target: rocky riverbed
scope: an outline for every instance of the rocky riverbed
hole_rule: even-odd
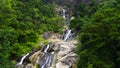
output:
[[[78,42],[76,40],[72,40],[68,42],[64,41],[60,39],[55,35],[52,35],[54,36],[48,39],[49,42],[51,42],[47,44],[40,49],[33,53],[26,57],[21,65],[17,65],[17,68],[76,68],[72,66],[76,63],[77,58],[77,54],[75,53],[74,52],[74,51],[76,48],[75,44]]]

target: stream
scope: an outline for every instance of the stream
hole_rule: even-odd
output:
[[[38,66],[38,68],[72,68],[72,66],[76,61],[77,55],[74,53],[73,52],[76,47],[72,42],[70,42],[73,38],[74,35],[72,30],[67,28],[68,29],[65,29],[63,36],[62,34],[61,42],[59,42],[55,43],[51,42],[42,47],[42,50],[41,50],[37,52],[32,54],[31,56],[30,55],[29,57],[30,53],[28,53],[21,58],[20,62],[18,62],[16,66],[18,67],[16,68],[34,68],[34,64],[37,64]],[[31,63],[26,63],[25,59],[31,58],[31,57],[32,56],[33,59],[31,60]],[[66,19],[66,14],[65,16],[66,11],[67,10],[63,9],[63,18]],[[32,60],[34,60],[36,61],[32,62]]]

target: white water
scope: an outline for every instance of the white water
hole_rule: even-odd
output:
[[[49,44],[48,44],[44,51],[45,54],[49,48]]]
[[[45,68],[45,66],[48,62],[49,60],[49,56],[44,58],[46,59],[46,61],[41,67],[41,68]]]
[[[64,41],[66,41],[70,35],[71,31],[72,30],[68,30],[65,36]]]
[[[24,60],[29,54],[28,52],[26,55],[24,55],[19,63],[17,63],[17,66],[22,64]]]
[[[50,55],[49,58],[48,66],[51,66],[52,58],[54,56]]]
[[[64,8],[63,10],[63,18],[66,19],[65,14],[66,10]]]

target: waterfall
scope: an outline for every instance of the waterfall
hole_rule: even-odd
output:
[[[63,10],[63,18],[66,19],[65,14],[66,10],[64,8]]]
[[[39,64],[41,68],[46,68],[50,67],[53,59],[53,55],[50,53],[45,53],[45,54],[40,61],[40,64]]]
[[[47,52],[49,48],[49,44],[46,45],[48,46],[44,49],[44,53],[46,53]]]
[[[19,65],[23,65],[22,64],[24,60],[29,54],[28,52],[26,55],[24,55],[19,63],[17,63],[17,67]]]
[[[53,56],[49,51],[48,53],[49,46],[50,48],[50,43],[46,45],[45,45],[43,49],[44,51],[43,50],[44,54],[44,56],[43,56],[41,60],[40,58],[40,64],[39,62],[40,68],[49,68],[47,67],[51,66],[52,60],[53,60]]]
[[[44,58],[46,59],[45,63],[40,67],[43,68],[47,68],[47,66],[46,66],[49,60],[49,56]]]
[[[67,32],[64,37],[64,41],[66,41],[69,37],[71,33],[71,30],[67,30]]]
[[[49,43],[44,46],[43,47],[39,53],[38,51],[36,55],[36,53],[33,55],[32,55],[33,60],[34,58],[35,57],[35,62],[34,60],[32,61],[38,64],[38,67],[41,68],[51,68],[53,65],[53,67],[56,66],[56,68],[69,68],[67,67],[71,68],[70,67],[73,62],[70,62],[71,58],[69,61],[69,57],[71,57],[72,53],[71,55],[67,55],[67,53],[69,53],[75,48],[72,44],[70,47],[71,42],[70,44],[68,44],[69,42],[67,41],[69,41],[73,38],[73,34],[74,35],[72,30],[68,28],[67,21],[68,19],[66,13],[67,15],[67,9],[62,8],[62,10],[61,10],[63,14],[63,17],[65,22],[65,26],[67,26],[62,36],[61,36],[64,41],[60,41],[60,43],[58,44],[53,43],[55,44],[53,44]],[[17,65],[17,66],[19,65],[23,65],[21,64],[25,65],[27,64],[23,64],[24,59],[27,59],[25,58],[29,56],[27,55],[31,56],[30,54],[32,53],[27,53],[26,55],[22,57],[20,61]],[[20,67],[23,68],[25,67]],[[66,40],[67,42],[65,42]],[[38,59],[36,58],[40,58]],[[28,68],[27,66],[26,68]],[[32,66],[31,68],[33,68]],[[57,45],[59,46],[56,46]],[[74,56],[73,57],[74,59]],[[33,64],[34,66],[34,63]],[[36,61],[37,60],[37,62]]]
[[[51,53],[49,56],[49,60],[47,64],[49,65],[47,66],[51,66],[51,64],[53,59],[53,55]]]

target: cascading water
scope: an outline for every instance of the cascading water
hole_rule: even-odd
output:
[[[49,48],[49,43],[44,50],[44,54],[45,53],[47,52]]]
[[[40,67],[41,68],[46,68],[50,67],[53,59],[53,55],[49,52],[48,51],[48,50],[50,46],[48,43],[45,47],[44,45],[44,51],[43,49],[44,53],[44,56],[41,58],[39,63]]]
[[[72,30],[68,29],[66,29],[62,37],[62,40],[67,41],[72,39],[74,34],[73,35]]]
[[[41,53],[41,49],[39,52],[38,50],[36,55],[36,53],[34,54],[30,57],[29,58],[29,59],[31,63],[29,63],[35,65],[34,64],[35,62],[38,66],[38,68],[70,68],[75,61],[74,60],[75,59],[77,59],[73,57],[76,55],[72,54],[66,55],[71,52],[72,52],[72,51],[75,47],[70,43],[71,44],[67,44],[70,42],[66,42],[60,41],[63,43],[56,44],[59,46],[55,46],[56,48],[55,47],[54,49],[54,45],[50,43],[44,46]],[[72,30],[67,28],[62,36],[63,36],[62,39],[62,40],[67,41],[71,40],[73,36],[73,34]],[[21,61],[17,64],[18,65],[16,66],[21,65],[23,64],[24,67],[20,67],[21,68],[35,68],[33,67],[32,66],[32,65],[30,66],[32,67],[25,67],[26,66],[26,63],[24,62],[25,63],[24,65],[23,62],[26,58],[26,57],[30,56],[31,53],[27,53],[26,55],[22,57]],[[66,24],[67,17],[66,14],[66,10],[64,9],[62,9],[63,13],[63,18],[66,20],[64,20]],[[35,60],[34,62],[34,56],[35,58],[36,61],[36,57],[37,58],[38,58],[36,62]],[[69,60],[70,57],[74,59],[72,60],[72,59]],[[73,61],[74,62],[70,62],[70,60]],[[67,24],[64,25],[67,26]],[[17,68],[19,68],[18,66]]]
[[[65,14],[66,10],[64,8],[63,11],[63,18],[66,19],[66,15]]]
[[[53,59],[53,55],[49,53],[46,53],[41,59],[39,64],[41,68],[46,68],[50,67]]]
[[[64,37],[64,41],[66,41],[69,37],[71,33],[71,30],[68,30]]]
[[[22,64],[24,60],[29,54],[28,52],[27,54],[23,56],[19,63],[18,62],[16,66],[21,65],[22,65]]]

